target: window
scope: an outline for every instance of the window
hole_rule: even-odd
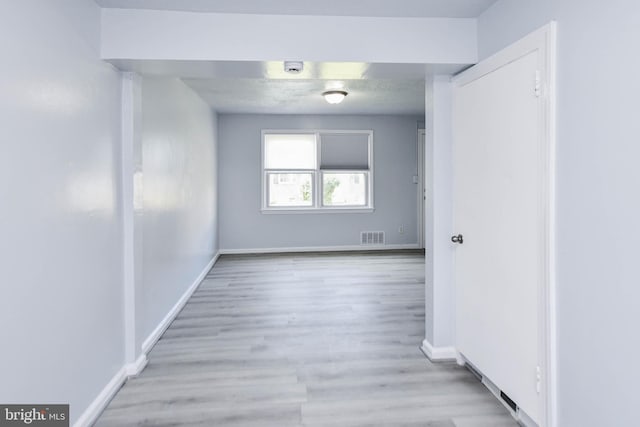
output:
[[[263,211],[285,212],[290,211],[312,212],[325,211],[369,211],[373,209],[372,196],[372,168],[372,131],[303,131],[298,133],[282,131],[263,131]]]

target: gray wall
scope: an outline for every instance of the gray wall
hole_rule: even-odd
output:
[[[142,232],[143,236],[141,307],[137,324],[140,337],[144,340],[158,325],[217,252],[217,221],[216,190],[217,185],[216,136],[216,118],[207,104],[181,81],[177,79],[144,77],[142,81],[142,132],[143,204]]]
[[[360,231],[386,231],[387,244],[395,245],[417,244],[417,186],[412,179],[417,172],[417,125],[422,117],[384,116],[229,115],[219,115],[219,143],[220,247],[224,250],[350,246],[359,245]],[[374,133],[374,193],[375,213],[320,214],[264,214],[260,213],[261,201],[261,132],[265,129],[372,129]],[[404,234],[398,234],[398,226],[404,225]]]
[[[0,49],[4,66],[0,72],[0,111],[2,134],[0,146],[0,252],[2,296],[0,300],[0,379],[0,403],[70,403],[72,423],[123,365],[123,338],[122,231],[120,179],[120,81],[118,73],[98,58],[100,11],[93,2],[83,0],[51,1],[22,0],[17,2],[2,2],[0,9]]]
[[[438,75],[426,81],[426,147],[425,154],[426,174],[425,231],[425,338],[432,347],[442,349],[451,348],[455,343],[455,295],[453,283],[455,249],[450,240],[450,236],[454,234],[453,223],[453,205],[452,194],[453,190],[452,113],[452,88],[449,76]]]
[[[484,57],[553,19],[558,21],[558,42],[557,225],[558,229],[557,256],[557,296],[559,371],[559,426],[637,425],[638,384],[640,380],[640,371],[628,357],[640,352],[640,339],[636,329],[640,323],[638,258],[640,205],[640,169],[637,165],[640,156],[638,108],[640,82],[632,73],[640,67],[637,53],[640,39],[640,3],[628,0],[595,1],[575,0],[511,1],[501,0],[479,18],[479,52]]]

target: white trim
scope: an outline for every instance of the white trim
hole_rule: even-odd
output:
[[[139,375],[144,369],[148,363],[148,359],[146,354],[141,354],[135,362],[131,363],[125,365],[125,370],[128,378],[135,377]]]
[[[73,425],[73,427],[84,427],[91,426],[97,419],[127,379],[127,371],[126,366],[123,366],[113,377],[77,420]]]
[[[374,211],[374,161],[373,144],[374,130],[348,129],[344,130],[336,129],[261,129],[261,213],[289,214],[302,213],[369,213]],[[322,201],[322,172],[331,170],[321,168],[321,134],[368,134],[368,169],[352,170],[356,172],[366,172],[367,176],[366,183],[366,206],[350,206],[342,208],[332,206],[324,207]],[[315,135],[316,152],[315,169],[307,169],[295,170],[295,173],[312,173],[312,189],[313,197],[312,206],[272,207],[268,205],[269,195],[269,183],[267,177],[269,173],[288,173],[289,169],[266,169],[265,164],[265,136],[271,134],[288,134]],[[339,172],[348,172],[351,170],[339,170]]]
[[[426,339],[424,339],[420,348],[421,350],[429,360],[433,362],[448,361],[453,361],[457,360],[458,353],[455,348],[451,346],[445,347],[436,347],[432,346],[430,342]]]
[[[75,427],[80,427],[91,426],[99,417],[115,395],[129,378],[139,375],[146,366],[149,361],[144,353],[133,363],[124,365],[113,377],[73,425]]]
[[[556,238],[557,234],[556,221],[556,199],[557,165],[556,161],[557,143],[557,114],[556,110],[557,82],[556,78],[557,66],[557,23],[553,21],[548,24],[547,51],[547,77],[546,100],[548,107],[547,127],[549,172],[550,181],[548,185],[549,195],[549,204],[547,208],[548,218],[548,231],[549,239],[548,243],[547,272],[548,287],[546,296],[547,302],[546,323],[546,339],[547,343],[546,366],[547,373],[545,384],[546,388],[547,422],[549,427],[555,427],[559,425],[558,420],[557,393],[558,388],[557,379],[557,328],[556,297],[557,283],[556,250]]]
[[[209,262],[181,297],[148,337],[144,341],[142,344],[142,352],[147,355],[184,306],[220,256],[221,252],[219,251]]]
[[[340,207],[326,208],[301,207],[299,208],[292,207],[290,208],[273,208],[261,209],[261,213],[269,215],[272,214],[355,214],[372,213],[376,209],[367,207],[359,208],[355,207],[339,208]]]
[[[546,176],[544,200],[546,204],[545,209],[546,224],[545,237],[545,278],[544,289],[540,290],[539,315],[539,342],[541,346],[539,360],[542,369],[541,418],[542,427],[557,427],[557,328],[556,305],[556,217],[556,90],[556,59],[557,25],[555,21],[551,22],[517,41],[471,68],[454,77],[452,81],[458,86],[462,86],[515,61],[533,52],[538,52],[541,61],[542,83],[541,109],[542,113],[542,137],[540,143],[544,148],[546,159]]]
[[[555,22],[552,22],[527,35],[502,50],[483,60],[479,63],[455,76],[452,78],[452,82],[459,86],[463,86],[483,76],[514,62],[532,52],[542,49],[549,49],[549,36],[551,32],[555,33]]]
[[[538,427],[534,420],[521,408],[518,406],[515,412],[503,399],[500,394],[501,390],[493,381],[466,359],[464,355],[459,354],[459,363],[462,367],[468,365],[476,374],[480,376],[480,381],[508,411],[511,415],[518,423],[521,427]]]
[[[352,251],[370,251],[393,250],[398,250],[419,249],[418,244],[391,244],[389,245],[356,245],[334,246],[300,247],[263,248],[231,249],[221,249],[219,254],[256,254],[279,253],[293,253],[316,252],[329,252]]]
[[[152,348],[183,307],[221,255],[219,251],[202,271],[187,290],[162,321],[144,342],[142,345],[142,353],[134,362],[126,364],[119,370],[74,424],[73,427],[87,427],[92,425],[98,418],[106,407],[128,378],[134,377],[140,374],[144,369],[148,362],[147,355]]]

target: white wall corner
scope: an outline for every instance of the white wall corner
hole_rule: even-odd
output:
[[[453,219],[453,127],[452,116],[453,98],[452,85],[450,76],[437,75],[433,77],[432,100],[433,135],[432,148],[433,163],[432,181],[433,237],[432,268],[433,306],[433,342],[448,346],[454,345],[455,329],[455,312],[454,267],[455,249],[450,240],[450,236],[455,234]]]
[[[141,170],[142,158],[142,152],[140,132],[141,118],[141,76],[135,73],[126,72],[121,74],[122,91],[121,104],[121,151],[122,155],[121,176],[123,232],[123,267],[125,364],[133,364],[140,355],[139,347],[136,343],[139,337],[136,336],[136,303],[137,290],[141,283],[142,237],[142,229],[136,222],[136,197],[140,197],[136,188],[136,172]]]
[[[451,346],[445,347],[434,347],[426,338],[422,343],[421,350],[429,360],[433,362],[452,361],[456,361],[458,357],[458,354],[455,348]]]
[[[165,317],[145,340],[142,344],[142,352],[144,355],[148,354],[185,305],[212,267],[213,267],[220,255],[220,252],[217,252],[200,273]]]

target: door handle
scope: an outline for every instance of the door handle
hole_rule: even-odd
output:
[[[451,237],[451,241],[454,243],[463,244],[463,235],[459,234]]]

